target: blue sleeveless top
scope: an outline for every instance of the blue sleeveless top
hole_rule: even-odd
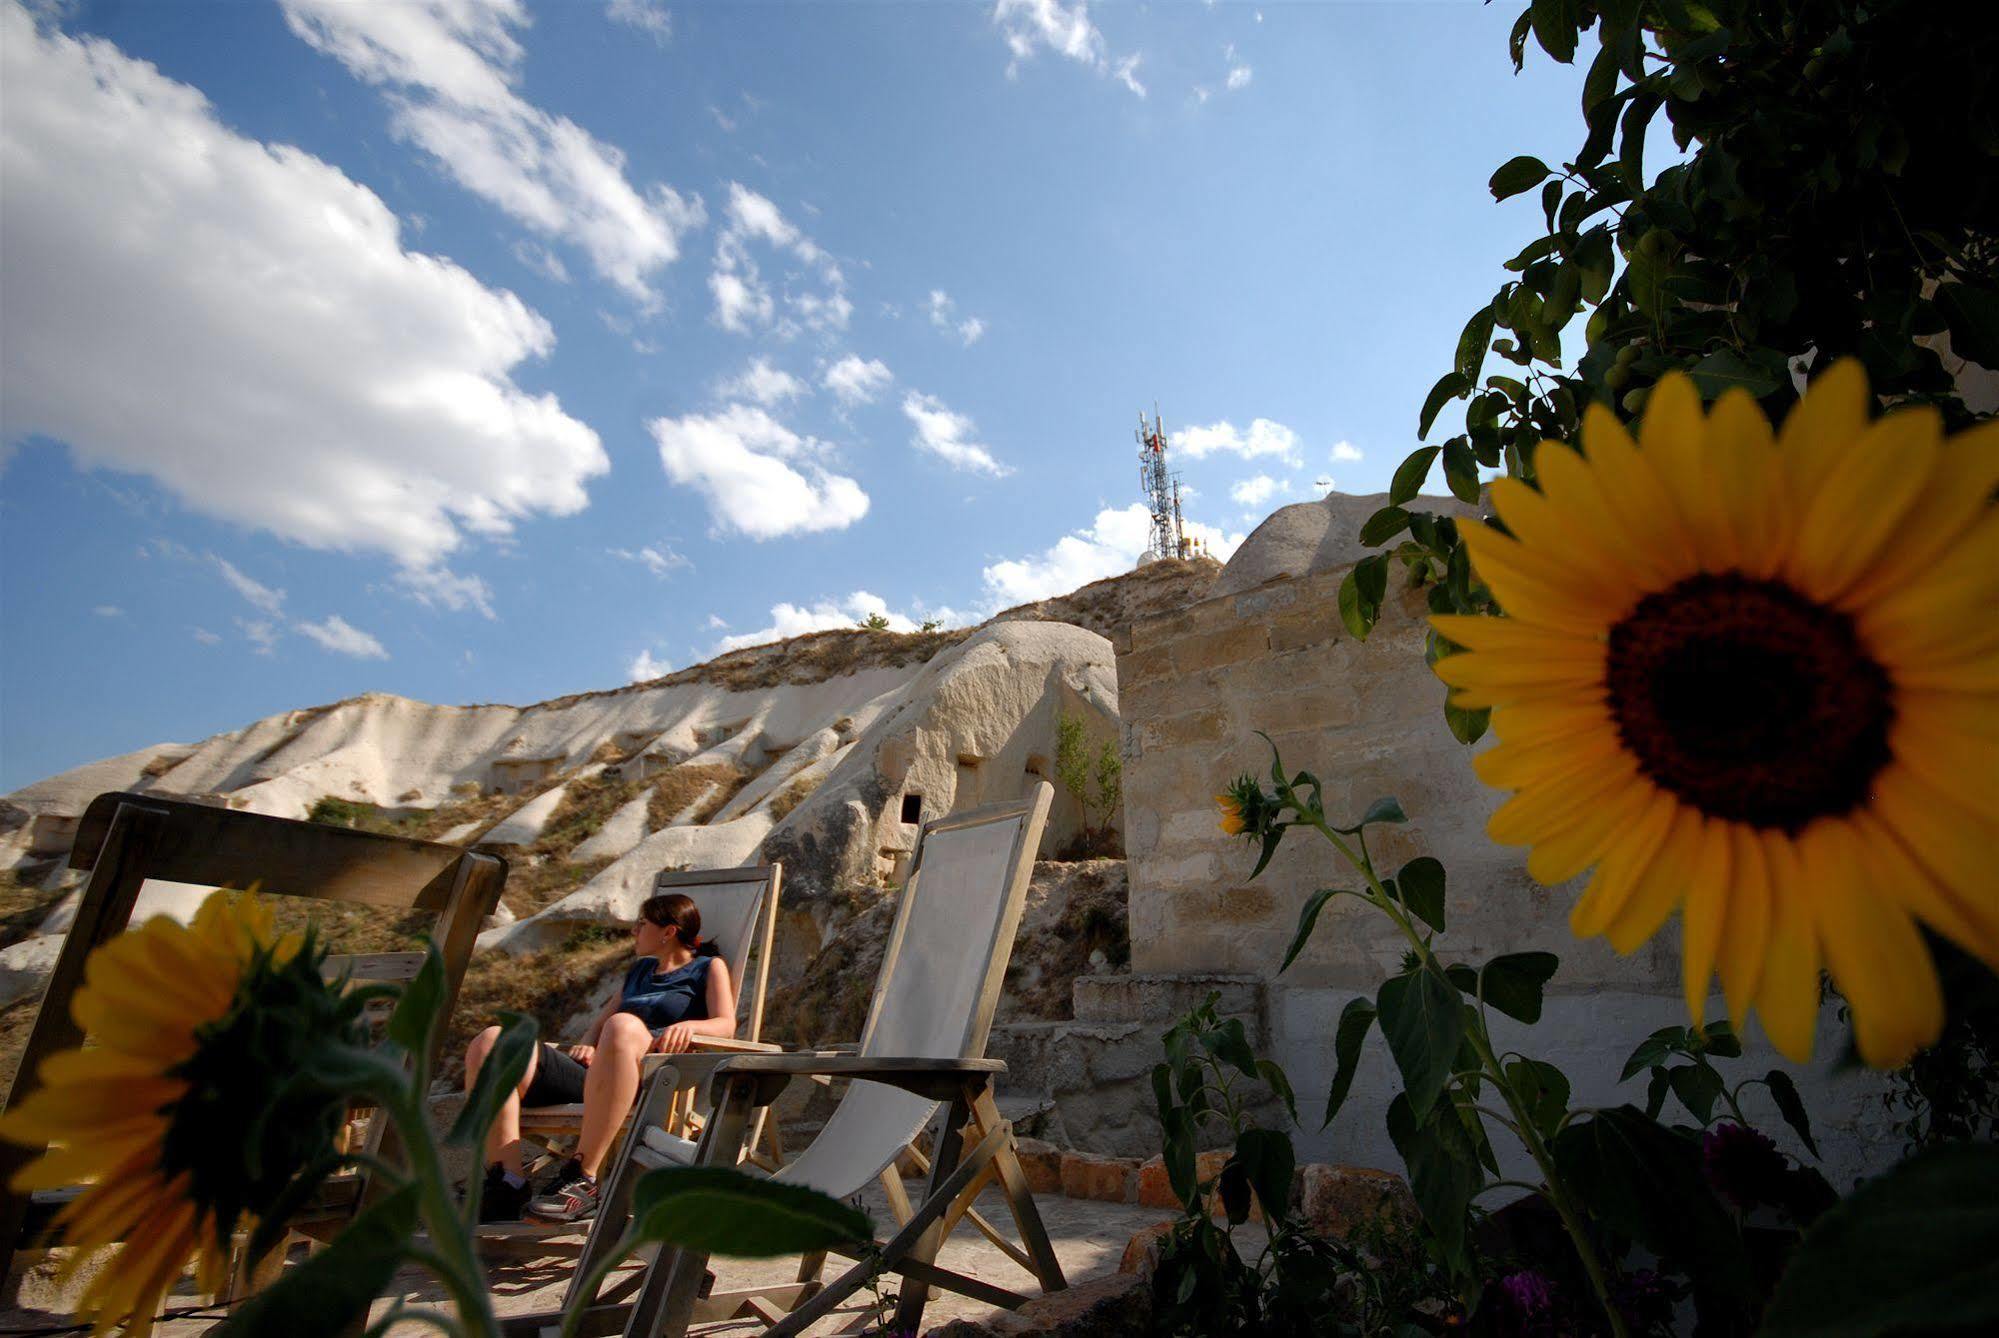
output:
[[[676,1023],[707,1018],[707,979],[714,957],[703,955],[675,970],[660,972],[658,959],[649,957],[638,960],[623,978],[619,1011],[639,1017],[651,1031],[657,1033]]]

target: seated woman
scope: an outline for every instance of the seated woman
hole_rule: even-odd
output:
[[[625,975],[619,990],[592,1023],[582,1043],[563,1049],[543,1042],[532,1055],[523,1078],[492,1124],[486,1145],[487,1169],[480,1216],[486,1222],[518,1220],[524,1212],[537,1219],[565,1224],[593,1217],[598,1207],[597,1172],[632,1105],[640,1082],[642,1057],[651,1052],[672,1054],[689,1051],[698,1036],[733,1036],[738,1006],[729,970],[716,945],[701,941],[699,910],[688,896],[670,893],[645,900],[632,930],[637,961]],[[520,1108],[579,1102],[584,1106],[579,1146],[538,1196],[533,1193],[524,1174],[520,1143]],[[466,1086],[469,1091],[501,1031],[496,1025],[475,1036],[466,1052]]]

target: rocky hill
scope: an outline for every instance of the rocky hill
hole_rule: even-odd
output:
[[[1200,600],[1219,576],[1218,563],[1158,562],[1060,597],[1005,611],[979,627],[910,635],[863,630],[823,632],[732,652],[656,680],[522,705],[442,706],[376,693],[272,716],[193,744],[161,744],[82,766],[0,797],[0,1051],[33,1003],[67,926],[77,878],[65,861],[78,818],[92,797],[109,790],[153,791],[287,817],[334,822],[497,851],[511,864],[503,910],[480,943],[511,958],[505,987],[468,982],[468,1001],[572,1007],[621,950],[603,931],[630,918],[656,870],[782,859],[788,870],[781,978],[802,978],[828,930],[902,873],[920,820],[1016,795],[1040,778],[1054,779],[1055,721],[1063,711],[1083,718],[1094,739],[1117,737],[1117,691],[1111,641],[1137,620]],[[349,950],[396,947],[422,930],[379,911],[301,904]],[[206,890],[148,883],[136,915],[188,914]],[[1059,795],[1042,854],[1058,855],[1078,837],[1082,815]]]

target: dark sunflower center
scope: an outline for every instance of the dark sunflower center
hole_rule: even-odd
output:
[[[1623,741],[1652,780],[1711,816],[1794,832],[1817,817],[1845,813],[1864,802],[1873,778],[1889,758],[1888,736],[1894,713],[1890,679],[1864,648],[1848,615],[1808,600],[1783,583],[1731,574],[1702,574],[1649,596],[1611,631],[1606,678],[1609,705]]]
[[[243,1212],[263,1214],[300,1171],[330,1151],[345,1110],[344,1096],[312,1075],[314,1059],[336,1047],[364,1044],[366,1038],[321,978],[313,954],[302,952],[281,968],[261,959],[248,970],[228,1013],[197,1031],[197,1051],[172,1072],[190,1082],[190,1090],[171,1110],[159,1162],[169,1181],[184,1171],[190,1175],[192,1200],[214,1212],[217,1230],[226,1233]]]

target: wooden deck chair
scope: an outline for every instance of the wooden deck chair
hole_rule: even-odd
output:
[[[702,917],[703,937],[720,945],[738,993],[738,1037],[701,1037],[696,1040],[697,1051],[718,1053],[777,1051],[781,1048],[760,1041],[782,874],[780,863],[760,866],[690,871],[663,871],[654,878],[651,896],[680,892],[694,899]],[[521,1136],[546,1158],[567,1156],[580,1133],[583,1108],[581,1102],[521,1110]],[[509,1222],[482,1224],[477,1233],[493,1246],[508,1241],[535,1242],[538,1249],[549,1237],[578,1234],[578,1226]],[[679,1134],[697,1133],[703,1118],[696,1108],[696,1091],[689,1085],[680,1089],[666,1123]],[[756,1155],[773,1169],[781,1155],[774,1120],[766,1135],[760,1122],[750,1146],[765,1149]],[[668,1061],[669,1056],[647,1056],[643,1071],[649,1075]]]
[[[263,893],[438,913],[433,933],[447,973],[441,1009],[448,1017],[473,950],[474,939],[500,899],[508,866],[499,857],[417,840],[276,817],[154,795],[113,792],[97,796],[82,817],[68,862],[91,873],[43,996],[7,1101],[10,1106],[38,1088],[42,1060],[82,1040],[69,1008],[90,951],[126,928],[142,887],[150,879],[212,887],[259,888]],[[15,1172],[43,1149],[0,1144],[0,1280],[6,1277],[16,1251],[44,1230],[52,1213],[74,1190],[19,1195],[8,1187]],[[313,1207],[293,1224],[330,1233],[348,1221],[373,1192],[365,1168],[327,1181]],[[368,954],[338,962],[365,980],[403,980],[414,974],[423,954]],[[386,1121],[372,1121],[366,1151],[393,1161],[398,1153]]]
[[[566,1306],[587,1303],[582,1332],[644,1338],[680,1338],[691,1324],[751,1316],[769,1325],[769,1335],[799,1334],[868,1283],[876,1267],[903,1280],[893,1331],[917,1333],[930,1286],[938,1286],[1000,1307],[1017,1307],[1028,1297],[934,1265],[944,1237],[962,1220],[973,1219],[1048,1292],[1066,1285],[1017,1158],[1011,1124],[998,1112],[992,1085],[1005,1064],[983,1057],[1053,790],[1044,782],[1023,802],[980,809],[925,825],[902,897],[858,1053],[677,1057],[647,1084],[644,1106],[629,1131]],[[857,1261],[831,1281],[821,1281],[826,1255],[806,1256],[794,1284],[700,1297],[707,1257],[691,1250],[661,1249],[645,1269],[616,1290],[637,1295],[628,1305],[580,1295],[585,1279],[625,1229],[634,1184],[646,1171],[663,1165],[731,1165],[753,1117],[795,1077],[851,1078],[846,1093],[814,1141],[772,1177],[846,1198],[894,1170],[897,1159],[934,1124],[928,1182],[917,1202],[906,1202],[899,1178],[889,1194],[899,1227],[886,1241],[855,1243],[839,1252]],[[671,1088],[705,1071],[715,1114],[696,1144],[663,1129]],[[971,1209],[979,1193],[997,1180],[1022,1238],[1019,1247],[1005,1240]],[[507,1322],[509,1334],[537,1333],[557,1321],[543,1314]]]

